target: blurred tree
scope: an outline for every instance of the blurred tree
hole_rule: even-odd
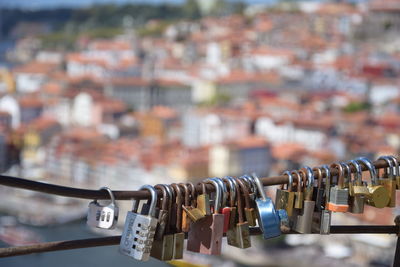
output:
[[[200,18],[201,14],[201,13],[200,9],[196,0],[186,0],[183,6],[182,11],[184,16],[190,19],[196,19]]]

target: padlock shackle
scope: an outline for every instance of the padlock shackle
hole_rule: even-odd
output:
[[[170,225],[171,218],[172,204],[174,196],[173,191],[170,186],[171,185],[166,184],[162,184],[163,187],[165,188],[168,195],[168,213],[166,227],[166,233],[170,233],[171,226]]]
[[[162,192],[162,200],[161,209],[164,210],[168,210],[168,199],[167,194],[168,194],[166,189],[162,184],[158,184],[153,187],[156,189],[160,189]]]
[[[224,208],[226,205],[228,196],[228,192],[227,188],[225,184],[222,180],[221,178],[215,177],[214,178],[210,178],[218,183],[221,189],[221,208]]]
[[[155,217],[155,212],[157,201],[158,195],[157,197],[157,192],[153,186],[149,185],[144,185],[140,187],[139,190],[147,190],[149,191],[151,195],[150,202],[149,211],[148,215],[152,216],[150,217]],[[136,209],[137,211],[137,206],[138,204],[137,202]]]
[[[302,187],[303,189],[302,181],[303,183],[302,178],[300,174],[297,170],[293,170],[292,169],[291,174],[297,177],[297,193],[299,193],[303,192]]]
[[[244,221],[244,213],[243,215],[244,209],[242,200],[246,197],[244,195],[240,193],[240,188],[238,188],[242,186],[237,186],[235,188],[237,199],[237,207],[239,223],[243,223]],[[237,181],[239,181],[239,179],[237,178],[235,179],[236,185],[237,185]],[[242,181],[239,182],[242,183]]]
[[[289,192],[293,192],[293,177],[290,171],[284,171],[282,175],[287,175],[288,177],[288,183],[285,185],[287,185],[287,189]],[[283,183],[281,189],[285,188],[284,187],[284,184]]]
[[[178,233],[182,232],[182,205],[184,201],[183,200],[182,193],[181,189],[179,185],[175,183],[171,184],[171,185],[174,191],[175,191],[176,197],[177,210],[176,215],[177,216],[176,223],[175,227],[176,227]]]
[[[378,185],[377,174],[376,175],[376,170],[374,166],[370,160],[368,158],[364,157],[361,157],[354,159],[359,162],[368,168],[368,169],[370,173],[371,184],[374,185]]]
[[[261,199],[264,201],[267,201],[267,196],[265,190],[264,192],[264,187],[260,179],[256,174],[257,173],[252,173],[252,176],[253,180],[255,183],[257,187],[257,189]]]
[[[317,180],[317,189],[320,189],[321,188],[323,176],[322,171],[320,167],[314,167],[312,170],[317,172],[317,175],[315,177]]]
[[[190,206],[190,191],[188,185],[184,183],[179,183],[179,186],[183,187],[184,191],[184,205],[186,206]]]
[[[387,168],[385,168],[385,173],[387,173],[387,169],[389,169],[389,177],[387,177],[391,180],[395,180],[394,172],[393,167],[394,166],[393,163],[392,158],[390,158],[387,156],[381,156],[377,159],[379,160],[383,160],[390,166]],[[379,176],[379,169],[378,171],[377,170]]]
[[[343,189],[344,187],[344,170],[342,165],[340,164],[342,163],[333,163],[329,166],[332,168],[334,168],[338,169],[338,178],[337,185],[339,189]]]
[[[339,162],[345,170],[346,171],[346,175],[344,175],[344,185],[348,187],[350,182],[351,182],[351,176],[352,174],[351,169],[348,163],[344,162]]]
[[[251,208],[250,201],[250,196],[249,191],[247,186],[243,181],[241,178],[236,178],[236,181],[240,188],[242,192],[243,193],[239,196],[242,197],[243,197],[245,201],[245,207],[249,209]],[[240,191],[239,192],[240,194]]]
[[[300,171],[307,179],[307,188],[308,190],[312,190],[313,189],[315,180],[314,173],[310,167],[306,166],[304,166],[304,167],[300,169]]]
[[[389,158],[393,161],[394,165],[394,170],[395,180],[396,178],[396,177],[400,176],[400,169],[398,160],[396,159],[397,158],[391,155],[387,156]]]
[[[240,178],[244,180],[249,184],[249,189],[253,194],[253,192],[256,193],[258,189],[257,190],[257,185],[254,180],[254,178],[249,175],[245,174],[238,178]]]
[[[320,168],[324,171],[325,177],[325,188],[324,192],[326,200],[325,202],[327,203],[329,202],[330,194],[330,189],[332,181],[331,182],[332,177],[329,166],[327,165],[322,165]],[[322,176],[321,177],[322,179]]]
[[[307,185],[306,189],[305,187],[305,192],[307,192],[306,196],[308,199],[306,200],[311,200],[312,196],[315,179],[313,170],[309,167],[308,166],[304,166],[300,171],[305,176],[307,183],[304,183],[304,186]]]
[[[362,176],[362,169],[360,164],[355,160],[350,160],[348,163],[349,165],[353,165],[356,171],[353,177],[355,178],[351,179],[350,178],[350,183],[354,184],[358,186],[362,186],[363,185]]]
[[[222,180],[227,182],[228,185],[229,183],[229,201],[230,207],[234,207],[235,205],[236,193],[236,189],[237,185],[236,182],[233,177],[229,176],[225,176]]]
[[[214,207],[214,214],[219,214],[220,207],[221,201],[221,193],[222,189],[219,184],[215,181],[209,178],[203,181],[206,183],[212,184],[215,188],[215,192]]]
[[[115,205],[115,199],[114,195],[112,191],[109,187],[102,187],[98,190],[104,190],[108,192],[110,196],[111,203],[114,205]],[[95,200],[96,202],[98,201],[96,200]]]
[[[196,202],[197,192],[195,186],[192,182],[187,182],[186,184],[190,189],[190,206],[192,207],[196,206],[197,203]]]

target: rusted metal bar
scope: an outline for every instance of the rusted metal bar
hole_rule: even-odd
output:
[[[10,176],[0,175],[0,183],[1,185],[24,189],[61,196],[86,199],[109,199],[109,194],[105,191],[75,188],[51,184],[20,178]],[[144,199],[151,197],[148,191],[113,191],[114,195],[117,200]],[[275,176],[273,177],[267,177],[261,178],[264,186],[284,184],[288,182],[288,176]],[[388,167],[388,164],[383,160],[374,161],[375,168],[379,169]],[[214,187],[210,184],[206,184],[206,188],[208,192],[214,191]],[[335,168],[330,168],[331,174],[334,175],[338,174],[338,170]],[[201,193],[202,189],[200,185],[196,185],[196,191]],[[352,172],[356,172],[354,166],[350,166]],[[364,171],[368,169],[363,165],[360,165]],[[161,196],[161,191],[158,191],[159,195]],[[296,176],[294,176],[294,180],[297,180]]]

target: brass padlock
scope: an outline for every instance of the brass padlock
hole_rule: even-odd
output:
[[[182,231],[184,232],[188,232],[190,227],[190,218],[184,208],[185,207],[186,209],[191,208],[191,198],[190,191],[188,185],[184,183],[180,183],[179,185],[183,187],[184,191],[184,203],[182,207]]]
[[[236,187],[237,204],[238,218],[238,222],[234,228],[228,230],[227,235],[227,241],[229,245],[244,249],[251,246],[251,242],[248,222],[245,220],[243,204],[243,198],[249,198],[248,194],[245,193],[245,191],[240,192],[239,187]],[[246,188],[246,185],[238,179],[241,188]]]
[[[210,205],[210,201],[209,196],[206,191],[205,183],[201,183],[202,189],[202,194],[198,195],[197,198],[197,208],[205,215],[203,216],[211,215]]]
[[[251,200],[249,194],[249,189],[245,183],[239,178],[235,180],[239,186],[241,191],[243,192],[243,196],[245,201],[245,208],[244,208],[246,220],[249,226],[256,226],[256,216],[255,209],[251,207],[251,203],[250,205]]]
[[[391,157],[387,156],[382,156],[377,159],[379,160],[385,160],[389,167],[385,169],[384,173],[382,177],[378,179],[378,183],[383,186],[385,187],[389,194],[389,199],[390,197],[389,204],[388,202],[387,207],[392,207],[392,208],[396,206],[396,178],[394,172],[394,167],[396,163],[395,159]],[[378,170],[378,174],[379,176],[379,172]]]
[[[356,160],[352,160],[350,162],[349,160],[349,165],[353,165],[356,170],[356,172],[353,177],[354,178],[353,180],[351,175],[350,173],[349,192],[350,196],[349,197],[349,212],[356,214],[360,214],[364,212],[365,198],[369,193],[368,188],[363,184],[362,177],[362,171],[361,167]]]
[[[357,162],[358,162],[362,164],[368,168],[370,175],[371,183],[368,187],[369,193],[367,196],[366,203],[371,206],[378,208],[382,208],[386,207],[390,200],[389,195],[389,193],[385,187],[381,185],[379,185],[378,181],[375,167],[369,159],[364,157],[356,158]]]
[[[170,225],[170,221],[172,202],[173,195],[171,189],[167,185],[159,184],[154,187],[162,190],[163,195],[161,208],[159,212],[159,223],[156,230],[152,248],[151,247],[150,256],[158,259],[164,261],[168,261],[173,259],[173,240],[174,236],[171,232]]]
[[[183,199],[182,192],[179,185],[177,184],[173,184],[171,185],[175,192],[176,199],[177,215],[175,226],[175,232],[173,235],[173,259],[182,259],[183,257],[184,243],[185,235],[182,231],[182,213]]]
[[[295,193],[292,188],[293,188],[293,179],[292,175],[289,171],[285,171],[282,175],[287,175],[288,177],[287,189],[284,189],[284,184],[282,184],[280,189],[277,189],[276,193],[276,197],[275,201],[276,209],[285,209],[289,217],[293,215],[294,201],[295,197]]]
[[[299,172],[295,170],[294,169],[291,173],[296,176],[297,180],[297,190],[295,193],[294,208],[297,209],[302,209],[303,207],[304,195],[302,183],[302,178]]]

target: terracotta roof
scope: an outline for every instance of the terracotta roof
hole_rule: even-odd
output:
[[[107,40],[95,40],[97,41],[92,41],[89,45],[89,49],[92,50],[132,50],[132,46],[129,42],[125,41]]]
[[[19,100],[19,103],[22,108],[28,108],[39,107],[43,107],[44,105],[43,101],[38,98],[39,97],[33,96],[25,96]]]
[[[293,143],[287,143],[283,144],[273,145],[272,154],[274,158],[282,160],[290,160],[297,159],[297,161],[300,161],[300,157],[306,153],[308,151],[302,145]]]
[[[39,74],[43,74],[48,75],[50,72],[55,71],[58,65],[57,64],[40,62],[33,61],[19,66],[15,68],[14,68],[13,72],[16,73],[22,73]]]
[[[235,144],[240,148],[250,148],[265,147],[268,145],[267,141],[263,138],[255,136],[250,136],[236,141]]]

